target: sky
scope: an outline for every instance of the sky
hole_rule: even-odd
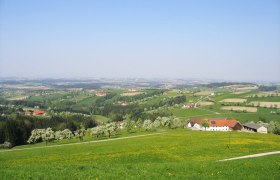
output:
[[[43,1],[31,0],[0,0],[0,77],[58,78],[102,78],[183,78],[218,79],[234,81],[280,81],[280,0],[236,0],[232,1],[218,0],[113,0],[47,0]]]

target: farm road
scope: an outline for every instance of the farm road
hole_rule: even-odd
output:
[[[243,156],[232,158],[220,160],[218,161],[226,161],[237,160],[241,159],[252,158],[264,156],[278,154],[280,154],[280,151],[273,151],[275,152],[270,152],[255,154],[244,156]]]
[[[28,148],[15,149],[7,150],[1,150],[0,153],[2,152],[19,151],[25,150],[38,149],[49,148],[54,147],[58,147],[74,145],[85,144],[95,143],[111,141],[121,140],[125,139],[129,139],[141,137],[157,135],[164,134],[164,132],[160,133],[158,133],[146,134],[134,136],[123,137],[110,139],[99,140],[91,141],[82,142],[66,144],[54,145],[48,146],[44,146]]]

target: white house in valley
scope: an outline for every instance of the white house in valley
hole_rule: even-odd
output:
[[[237,120],[228,118],[203,118],[201,119],[192,119],[188,122],[187,127],[192,129],[193,130],[198,130],[215,131],[227,131],[236,130],[240,130],[242,129],[242,125]],[[202,125],[202,124],[204,121],[208,121],[209,127],[206,127],[206,130]]]

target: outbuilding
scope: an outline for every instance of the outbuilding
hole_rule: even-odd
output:
[[[247,123],[243,125],[244,130],[247,131],[259,133],[267,133],[267,128],[263,126],[253,123]]]

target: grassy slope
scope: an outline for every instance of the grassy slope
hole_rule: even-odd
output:
[[[280,141],[279,136],[273,135],[253,134],[245,133],[231,132],[231,148],[227,148],[229,132],[195,132],[184,130],[174,130],[162,135],[106,142],[41,149],[28,150],[11,152],[0,152],[0,173],[3,179],[12,179],[33,178],[52,179],[56,178],[65,179],[75,179],[79,178],[84,179],[96,178],[103,179],[183,179],[189,178],[194,179],[222,179],[226,178],[243,179],[279,179],[280,156],[276,155],[236,161],[222,162],[217,162],[217,160],[243,155],[269,151],[280,150]]]

